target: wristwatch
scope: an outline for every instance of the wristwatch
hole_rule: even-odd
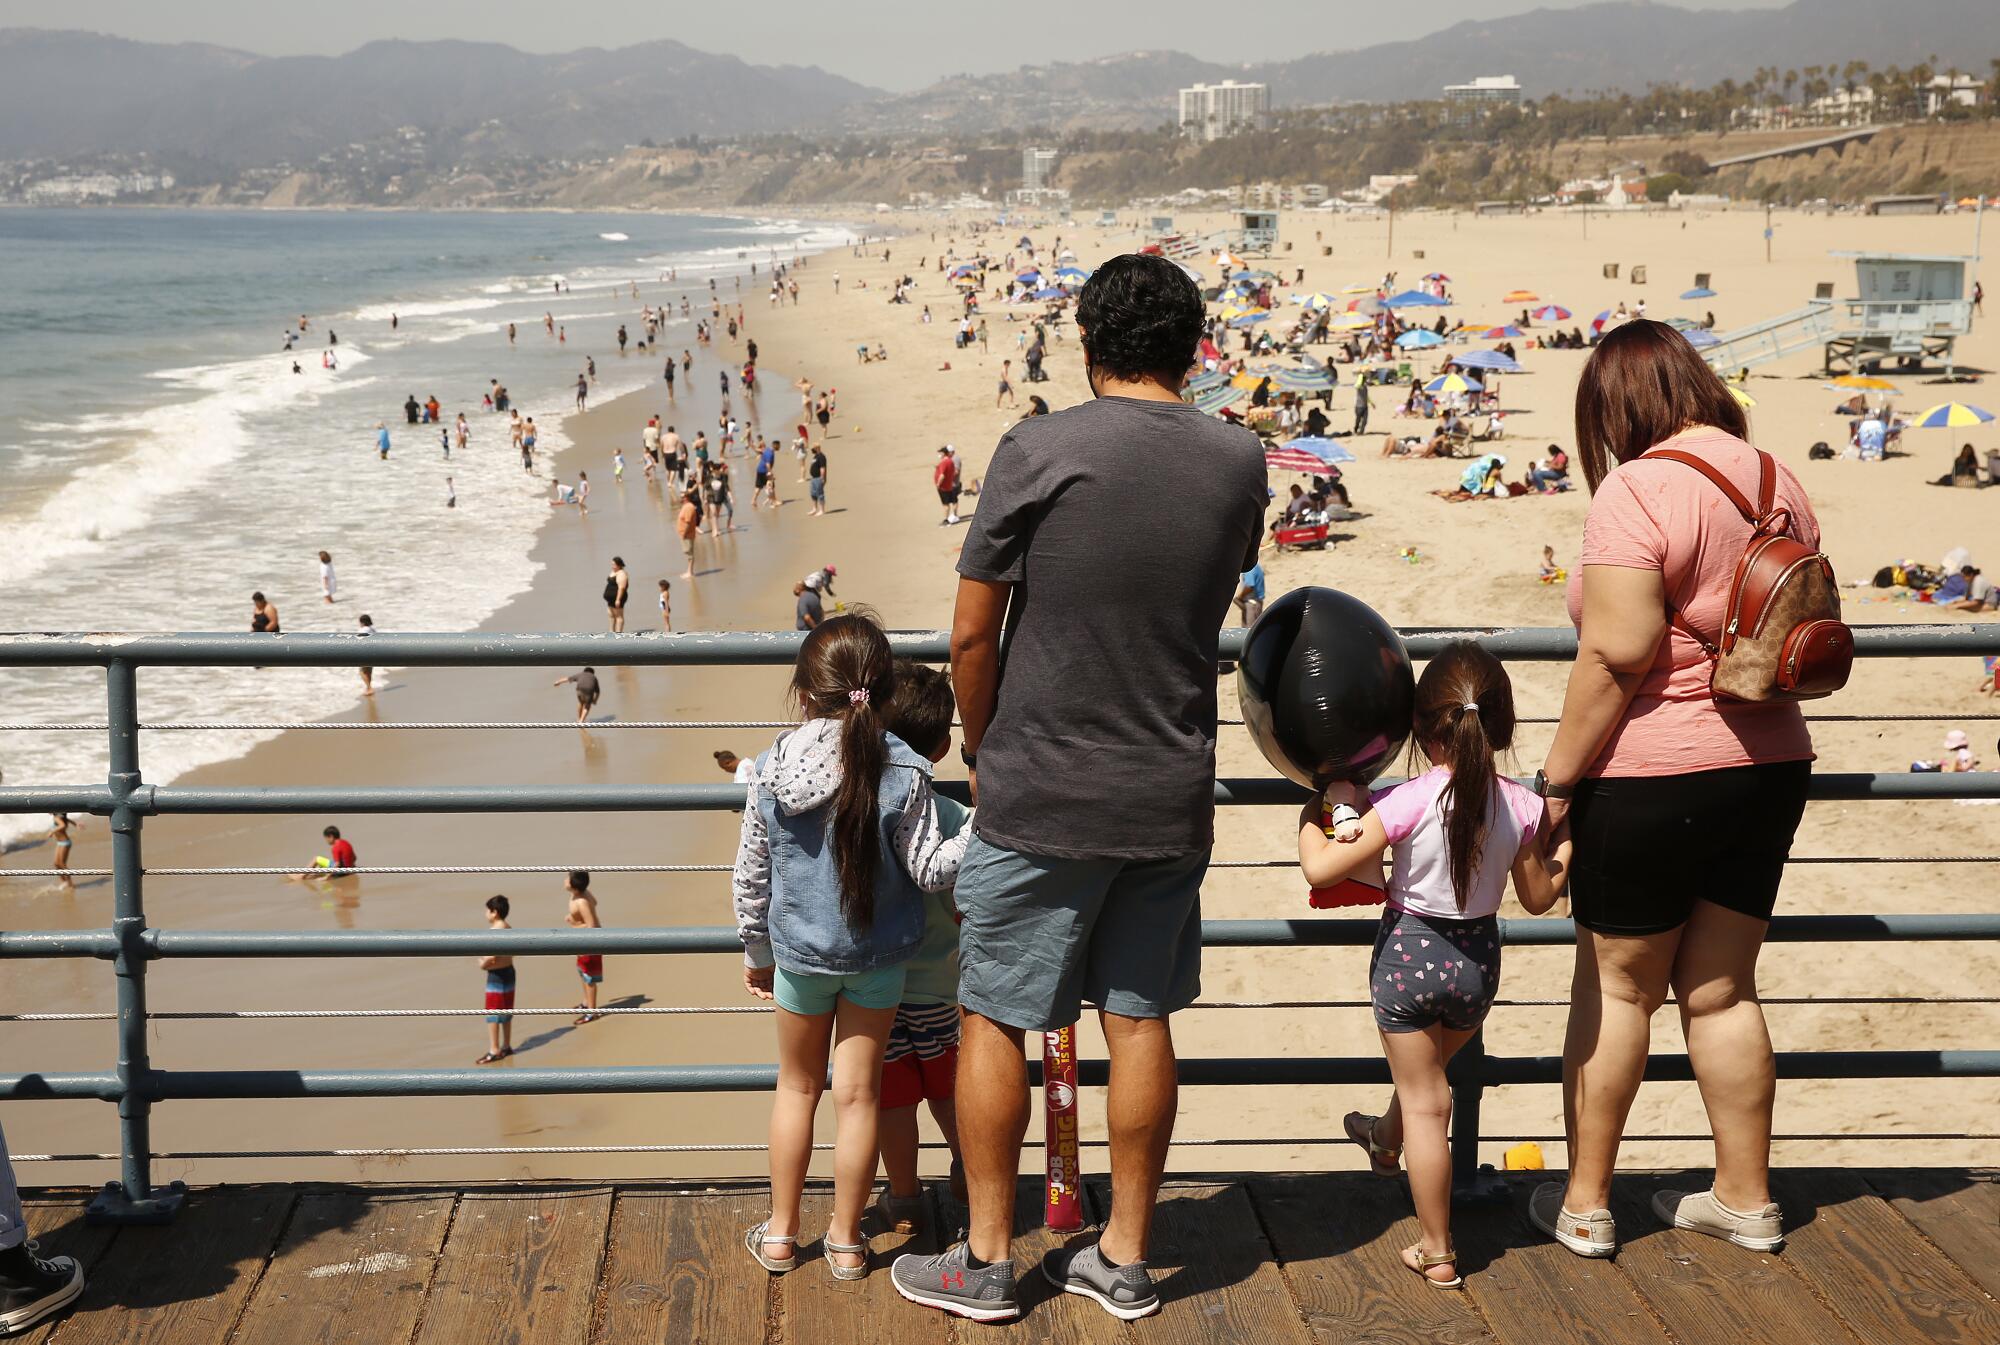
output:
[[[967,768],[975,770],[977,765],[976,753],[968,749],[961,747],[960,757]]]
[[[1551,781],[1545,770],[1537,770],[1534,779],[1534,793],[1546,799],[1569,800],[1574,797],[1574,785],[1558,785]]]

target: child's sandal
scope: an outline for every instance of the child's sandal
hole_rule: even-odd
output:
[[[1400,1172],[1401,1149],[1381,1146],[1375,1141],[1375,1132],[1381,1118],[1357,1112],[1350,1112],[1343,1118],[1343,1128],[1348,1138],[1364,1149],[1368,1157],[1371,1172],[1380,1177],[1396,1177]]]
[[[828,1254],[828,1266],[835,1280],[856,1281],[865,1278],[868,1272],[867,1258],[869,1249],[865,1241],[850,1245],[840,1244],[825,1238],[822,1243],[823,1251]],[[840,1265],[831,1260],[832,1254],[843,1254],[856,1255],[862,1257],[862,1264],[850,1267]]]
[[[1464,1289],[1464,1280],[1455,1271],[1456,1252],[1454,1248],[1448,1247],[1444,1253],[1430,1254],[1423,1251],[1420,1242],[1405,1249],[1402,1255],[1403,1263],[1434,1289],[1447,1291]],[[1429,1275],[1428,1271],[1439,1266],[1454,1266],[1454,1274],[1450,1280],[1439,1280]]]
[[[486,1065],[496,1063],[503,1058],[503,1054],[498,1053],[488,1052],[475,1060],[475,1065]]]
[[[768,1234],[769,1221],[767,1220],[746,1230],[744,1242],[749,1254],[766,1270],[775,1274],[785,1273],[796,1266],[796,1252],[782,1259],[771,1258],[765,1255],[763,1248],[765,1243],[780,1244],[795,1248],[796,1236],[778,1236]]]

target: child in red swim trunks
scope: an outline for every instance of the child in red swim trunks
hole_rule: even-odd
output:
[[[565,890],[568,900],[566,923],[572,927],[587,928],[601,928],[595,896],[589,891],[590,874],[578,869],[567,876]],[[601,1016],[598,1012],[599,987],[604,979],[602,954],[587,954],[576,957],[577,972],[583,985],[583,1001],[574,1007],[583,1012],[574,1021],[576,1025],[585,1025],[595,1021]]]

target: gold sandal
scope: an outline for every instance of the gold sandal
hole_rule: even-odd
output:
[[[1433,1288],[1446,1291],[1464,1289],[1463,1278],[1455,1273],[1449,1281],[1439,1281],[1429,1275],[1427,1270],[1440,1266],[1455,1265],[1456,1257],[1455,1248],[1448,1247],[1445,1252],[1435,1255],[1423,1252],[1420,1242],[1404,1249],[1403,1263]],[[1413,1265],[1408,1258],[1413,1252],[1416,1259]]]
[[[1371,1173],[1381,1177],[1394,1177],[1400,1174],[1401,1149],[1381,1146],[1375,1141],[1375,1131],[1381,1117],[1351,1111],[1343,1118],[1343,1128],[1349,1140],[1364,1148],[1368,1156]]]

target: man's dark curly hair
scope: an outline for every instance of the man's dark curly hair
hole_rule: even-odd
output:
[[[1096,269],[1081,291],[1076,315],[1083,342],[1094,365],[1112,376],[1127,380],[1152,375],[1178,380],[1192,363],[1203,333],[1206,312],[1197,285],[1178,265],[1161,256],[1129,254],[1110,258]]]

